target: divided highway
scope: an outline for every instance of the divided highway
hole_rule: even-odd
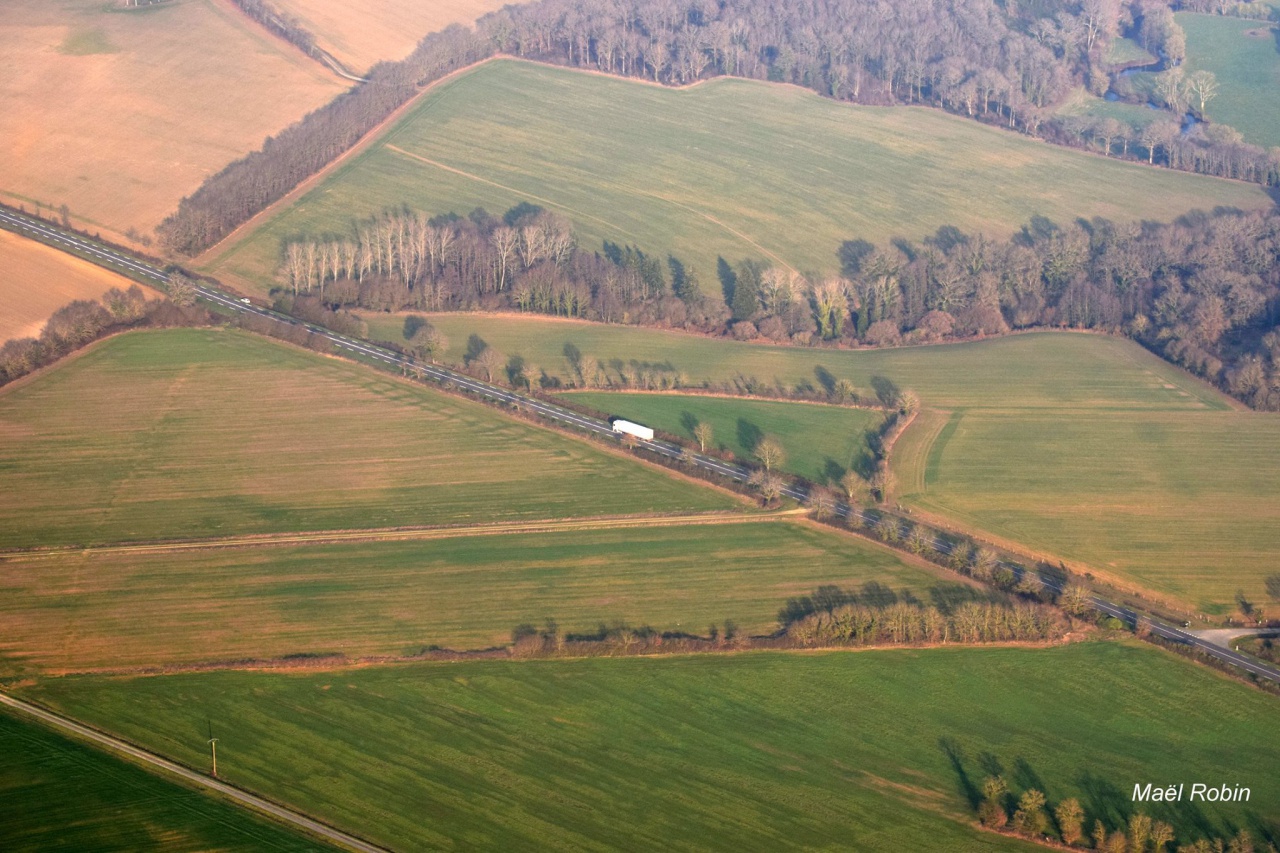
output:
[[[330,341],[338,349],[396,368],[409,368],[442,384],[446,383],[494,401],[534,412],[546,419],[600,436],[616,436],[608,423],[538,399],[532,398],[439,366],[422,364],[389,350],[315,326],[235,298],[203,283],[196,287],[201,298],[227,311],[254,315],[297,326],[305,325],[310,332]],[[0,225],[96,262],[108,268],[127,271],[130,275],[163,284],[169,278],[163,268],[11,210],[0,209]],[[1256,676],[1280,683],[1280,669],[1211,643],[1173,625],[1150,619],[1152,633],[1166,640],[1184,644]],[[699,469],[739,482],[748,481],[751,469],[697,453],[685,455],[682,447],[658,440],[636,440],[639,447],[670,460],[685,458]],[[1143,616],[1132,610],[1095,595],[1090,600],[1100,612],[1131,624]],[[807,489],[788,484],[782,494],[801,502],[808,497]],[[864,513],[839,502],[836,512],[842,517],[870,518]],[[1063,589],[1056,579],[1037,573],[1041,584],[1057,593]],[[937,551],[948,553],[951,545],[941,539],[933,543]],[[1010,569],[1023,572],[1022,568],[1006,564]]]

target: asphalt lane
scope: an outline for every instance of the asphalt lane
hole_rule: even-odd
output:
[[[549,420],[602,436],[616,437],[610,424],[535,398],[528,397],[433,364],[422,364],[389,350],[315,326],[233,297],[202,283],[197,285],[198,296],[231,312],[254,315],[295,326],[304,326],[313,334],[331,342],[338,349],[402,369],[410,369],[440,383],[458,387],[485,398],[533,412]],[[0,209],[0,225],[109,265],[114,265],[163,284],[168,279],[166,272],[153,264],[15,212]],[[1183,629],[1147,617],[1095,595],[1090,599],[1097,610],[1131,624],[1142,617],[1150,622],[1152,633],[1166,640],[1183,643],[1262,678],[1280,683],[1280,669],[1205,641]],[[697,453],[685,454],[684,448],[664,441],[636,439],[637,446],[671,460],[685,459],[699,469],[742,483],[750,479],[751,469]],[[835,513],[846,519],[854,515],[866,522],[871,516],[838,502]],[[790,484],[781,490],[783,495],[802,502],[808,498],[808,490]],[[1062,592],[1061,584],[1037,571],[1040,583],[1054,592]],[[949,554],[950,544],[940,539],[933,542],[934,549]],[[1002,563],[1014,572],[1035,570]]]
[[[386,849],[347,834],[298,813],[146,751],[69,719],[0,692],[0,703],[39,720],[53,728],[91,741],[112,751],[122,753],[151,767],[227,797],[336,844],[365,853],[387,853]]]

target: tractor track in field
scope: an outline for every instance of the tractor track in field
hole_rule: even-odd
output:
[[[422,541],[496,535],[551,533],[681,526],[761,523],[800,517],[805,511],[794,509],[763,513],[706,513],[675,515],[620,516],[571,519],[556,519],[460,526],[404,527],[325,531],[273,533],[191,540],[62,547],[0,551],[0,561],[27,561],[72,556],[169,553],[225,549],[367,542]]]

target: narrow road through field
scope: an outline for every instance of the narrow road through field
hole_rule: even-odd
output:
[[[126,755],[150,767],[226,797],[295,827],[344,847],[366,853],[386,853],[386,849],[372,844],[328,826],[304,815],[197,772],[69,719],[0,692],[0,703],[39,720],[50,727],[90,741],[109,750]]]
[[[198,296],[221,309],[242,314],[247,313],[308,330],[354,358],[405,371],[492,402],[534,414],[561,425],[615,440],[619,438],[610,424],[551,403],[477,380],[467,375],[432,364],[421,364],[399,353],[256,306],[246,299],[235,299],[210,285],[198,285]],[[0,225],[115,269],[161,283],[167,282],[166,272],[149,263],[9,209],[0,209]],[[1151,619],[1151,632],[1158,637],[1190,647],[1258,677],[1280,682],[1280,667],[1266,665],[1175,626]],[[670,461],[680,461],[717,476],[743,484],[752,473],[750,468],[689,451],[680,446],[656,440],[636,440],[636,447]],[[1090,602],[1101,612],[1132,625],[1147,616],[1094,595]],[[803,502],[808,498],[807,488],[791,484],[782,489],[782,495]],[[835,513],[845,518],[871,519],[867,514],[839,502]],[[1036,573],[1042,585],[1059,593],[1063,587],[1055,579]],[[940,539],[930,544],[941,553],[948,554],[951,545]],[[1005,564],[1016,573],[1023,568]]]

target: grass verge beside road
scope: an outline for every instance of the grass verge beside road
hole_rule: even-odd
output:
[[[5,851],[165,850],[170,851],[295,851],[330,849],[314,838],[300,836],[230,804],[162,778],[121,759],[65,737],[4,710],[0,715],[0,828]]]

